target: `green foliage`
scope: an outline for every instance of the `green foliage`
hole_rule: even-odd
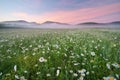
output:
[[[119,80],[120,74],[120,30],[109,30],[105,29],[105,30],[100,29],[96,30],[95,29],[87,30],[51,30],[23,29],[4,29],[0,30],[0,80],[82,80],[83,77],[86,80],[103,80],[103,78],[107,80],[107,78],[111,77],[115,78]]]

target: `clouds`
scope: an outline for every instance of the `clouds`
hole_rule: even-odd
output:
[[[6,16],[4,15],[10,15],[8,16],[7,16],[6,20],[21,19],[27,20],[29,21],[33,21],[41,23],[47,21],[54,21],[70,23],[76,23],[89,21],[93,21],[97,22],[102,21],[106,22],[111,20],[108,19],[115,19],[114,17],[120,16],[120,8],[119,10],[120,4],[120,0],[15,0],[11,1],[5,0],[1,0],[0,6],[1,14],[0,16],[1,20]],[[117,20],[120,20],[118,17]],[[111,15],[113,16],[110,16]]]
[[[119,10],[120,4],[120,3],[116,3],[116,4],[107,5],[99,7],[91,8],[86,8],[74,10],[70,10],[68,11],[64,10],[60,10],[52,12],[50,12],[40,15],[42,14],[38,15],[32,15],[25,13],[14,13],[13,15],[20,18],[26,19],[32,21],[32,20],[37,22],[52,21],[64,22],[69,23],[73,23],[90,21],[94,20],[92,21],[96,20],[97,23],[97,18],[99,21],[102,16],[102,20],[106,20],[108,18],[109,20],[109,17],[104,17],[108,15],[109,15],[113,14],[112,15],[116,13],[118,17],[120,14],[119,15],[120,11],[120,8]],[[112,19],[112,16],[111,17]]]

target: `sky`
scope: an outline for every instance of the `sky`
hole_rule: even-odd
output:
[[[120,21],[120,0],[0,0],[0,21],[4,21],[19,20],[25,20],[31,22],[44,23],[42,22],[48,21],[52,21],[65,23],[69,23],[73,24],[85,22],[96,22],[103,23],[115,21]]]

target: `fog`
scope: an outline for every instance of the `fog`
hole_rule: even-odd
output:
[[[89,25],[91,24],[86,24],[82,25],[84,24],[79,25],[75,25],[63,24],[52,23],[46,24],[41,24],[26,22],[3,22],[5,23],[0,23],[1,24],[3,25],[1,26],[8,28],[13,28],[11,27],[16,28],[38,28],[45,29],[43,28],[52,29],[76,29],[74,28],[80,29],[93,28],[120,28],[120,24],[106,24],[102,25],[104,24],[98,24],[100,25],[96,24]]]

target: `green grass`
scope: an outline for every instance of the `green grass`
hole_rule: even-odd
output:
[[[52,80],[82,80],[83,77],[84,79],[85,80],[103,80],[104,77],[109,78],[115,78],[119,80],[120,74],[120,30],[97,29],[93,29],[89,30],[88,29],[84,30],[53,30],[21,29],[1,29],[0,32],[0,80]],[[40,57],[44,58],[42,60],[38,60],[42,58]]]

